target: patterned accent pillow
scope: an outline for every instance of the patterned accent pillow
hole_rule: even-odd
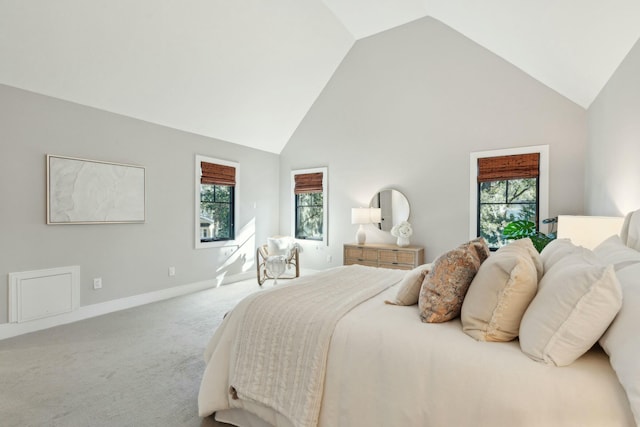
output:
[[[422,321],[428,323],[439,323],[448,321],[460,315],[462,304],[467,291],[480,266],[491,252],[483,238],[477,238],[458,247],[442,255],[433,263],[431,271],[426,277],[422,285],[418,304]]]
[[[479,237],[466,243],[461,245],[461,247],[471,247],[475,250],[481,264],[483,262],[490,256],[491,252],[486,242],[483,237]]]

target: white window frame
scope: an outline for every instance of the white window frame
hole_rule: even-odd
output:
[[[296,242],[302,242],[319,244],[322,242],[323,245],[328,246],[328,167],[320,167],[318,168],[304,169],[291,171],[291,236],[293,236]],[[296,233],[296,208],[295,185],[295,176],[300,174],[319,173],[320,171],[323,175],[323,241],[317,240],[295,239]]]
[[[201,249],[231,246],[237,246],[236,240],[238,235],[239,223],[239,209],[240,179],[240,164],[236,162],[199,155],[195,155],[195,218],[194,216],[195,223],[194,231],[195,243],[195,249]],[[200,235],[200,204],[201,166],[201,162],[213,163],[228,166],[234,167],[236,171],[234,194],[234,234],[233,239],[229,240],[209,242],[201,242]]]
[[[540,157],[539,161],[538,192],[538,213],[540,221],[549,217],[549,145],[534,146],[474,152],[470,153],[470,208],[469,237],[472,239],[477,237],[478,197],[478,159],[483,158],[525,154],[535,153],[539,153]]]

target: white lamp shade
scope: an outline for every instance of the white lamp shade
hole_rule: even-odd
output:
[[[381,208],[370,208],[370,215],[371,223],[379,223],[382,221],[381,212]]]
[[[352,208],[351,217],[352,224],[366,224],[371,223],[370,208]]]

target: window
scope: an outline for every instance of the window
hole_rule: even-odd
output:
[[[219,246],[235,239],[235,220],[237,216],[237,177],[238,163],[230,162],[196,155],[196,248]]]
[[[529,220],[539,226],[539,219],[547,217],[548,195],[548,146],[509,150],[500,150],[482,153],[472,153],[472,204],[471,237],[483,236],[491,249],[496,249],[507,243],[502,237],[503,229],[508,223],[518,219]]]
[[[296,239],[321,241],[326,243],[327,239],[326,232],[327,217],[326,212],[327,201],[326,196],[326,168],[319,168],[292,172],[293,194],[293,234]]]

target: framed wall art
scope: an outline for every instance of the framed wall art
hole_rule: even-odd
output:
[[[145,223],[145,168],[140,166],[52,155],[47,155],[47,224],[95,224],[118,223]]]

